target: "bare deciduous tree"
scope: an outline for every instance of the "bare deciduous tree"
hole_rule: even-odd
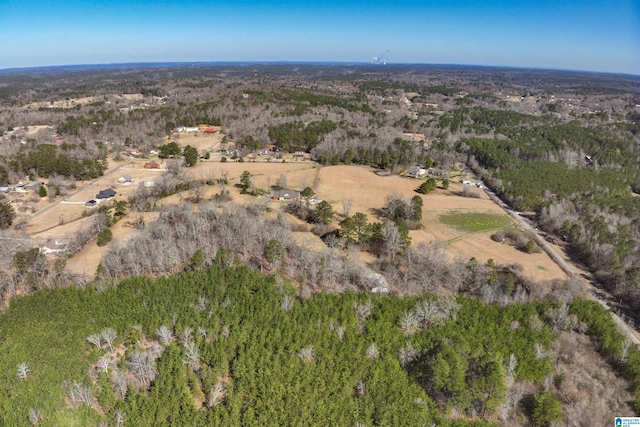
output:
[[[221,335],[226,339],[228,339],[230,335],[231,331],[230,326],[226,325],[224,325],[221,330]]]
[[[148,353],[152,358],[156,359],[162,355],[165,349],[161,344],[156,341],[153,341],[147,350]]]
[[[506,376],[508,388],[512,386],[515,379],[515,370],[518,364],[516,356],[512,353],[509,358],[505,371],[506,371]]]
[[[217,405],[223,401],[226,395],[226,389],[224,383],[218,381],[215,386],[211,388],[207,397],[207,407],[211,408],[215,408]]]
[[[314,359],[314,351],[313,346],[309,346],[311,347],[306,347],[301,349],[297,354],[300,359],[304,362],[309,363],[313,361]]]
[[[185,353],[185,358],[183,359],[183,363],[190,367],[192,370],[196,371],[198,367],[199,363],[200,355],[199,351],[196,346],[192,341],[184,343]]]
[[[376,360],[379,356],[379,349],[377,345],[378,344],[373,343],[367,348],[366,353],[367,357],[372,360]]]
[[[395,258],[396,254],[400,248],[402,244],[400,233],[398,228],[392,221],[387,221],[383,226],[381,231],[383,239],[384,240],[387,253],[387,257],[393,262]]]
[[[202,327],[198,327],[196,331],[197,334],[206,340],[209,334],[206,328]]]
[[[102,348],[102,342],[100,334],[93,334],[87,337],[87,341],[88,341],[92,344],[97,348]]]
[[[407,341],[404,346],[400,349],[399,354],[399,362],[402,367],[406,367],[418,359],[420,355],[420,352],[414,346],[410,341]]]
[[[200,296],[197,300],[195,304],[194,304],[196,309],[199,311],[201,311],[205,310],[207,306],[209,301],[208,300],[205,296]]]
[[[170,344],[173,339],[173,335],[171,331],[167,326],[163,325],[162,325],[156,329],[156,335],[162,344],[162,345],[167,346]]]
[[[117,397],[121,399],[125,399],[127,393],[128,387],[127,380],[125,374],[120,371],[119,372],[116,368],[113,372],[110,378],[110,382],[114,392]]]
[[[280,305],[280,308],[284,311],[288,313],[289,312],[293,309],[294,301],[289,295],[285,295]]]
[[[558,307],[549,309],[546,313],[553,331],[556,333],[560,330],[565,330],[570,327],[569,308],[567,304],[563,303]]]
[[[107,328],[101,332],[100,337],[101,341],[104,342],[105,345],[109,352],[113,352],[113,345],[117,337],[117,332],[112,328]]]
[[[358,302],[354,302],[354,308],[356,316],[358,322],[363,322],[367,320],[371,316],[373,304],[371,299],[367,299],[364,303],[360,304]]]
[[[191,188],[191,197],[194,203],[198,204],[202,201],[204,194],[205,196],[206,189],[204,185],[197,183],[198,184],[193,184]]]
[[[350,213],[352,205],[352,200],[350,199],[343,199],[342,202],[342,212],[345,217],[348,217]]]
[[[110,355],[109,354],[105,354],[98,360],[96,366],[99,370],[100,371],[104,373],[108,373],[109,367],[111,366],[112,360]]]
[[[286,174],[281,174],[276,181],[276,186],[282,189],[286,189],[288,186],[288,179]]]
[[[437,323],[444,317],[444,313],[442,312],[440,304],[437,303],[440,301],[428,300],[424,300],[419,302],[415,305],[414,310],[417,316],[418,321],[422,327],[427,327],[432,324]]]
[[[26,379],[31,371],[26,362],[23,362],[18,365],[16,374],[19,379]]]
[[[622,345],[620,356],[619,361],[620,359],[620,363],[624,364],[627,360],[629,352],[629,350],[632,344],[630,340],[626,338]]]
[[[75,381],[70,384],[65,382],[65,387],[67,391],[67,396],[73,405],[80,404],[78,405],[85,404],[90,407],[94,406],[93,405],[93,393],[91,387],[88,385],[84,385],[79,382]]]
[[[186,326],[180,336],[179,335],[180,343],[184,346],[185,346],[192,341],[193,328]]]
[[[418,316],[415,310],[411,309],[402,313],[399,320],[399,325],[401,329],[405,335],[411,335],[417,333],[420,329],[420,324]]]
[[[42,412],[39,410],[32,408],[30,408],[28,417],[30,422],[33,426],[39,425],[41,421],[42,423]]]
[[[539,343],[537,343],[534,345],[534,349],[536,354],[536,359],[541,359],[545,357],[547,355],[545,350],[543,344]]]
[[[124,426],[126,415],[125,413],[120,410],[116,410],[114,416],[114,423],[115,427],[120,427]]]
[[[131,352],[127,361],[127,365],[130,371],[145,385],[149,385],[154,378],[156,373],[155,368],[155,360],[147,353],[136,349]]]

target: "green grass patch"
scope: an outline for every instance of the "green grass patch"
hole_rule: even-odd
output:
[[[487,213],[473,212],[455,212],[446,214],[439,215],[439,221],[443,224],[462,231],[471,233],[509,228],[514,226],[512,220],[508,217],[504,215]]]

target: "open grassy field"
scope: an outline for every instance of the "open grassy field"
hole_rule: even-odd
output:
[[[445,214],[439,216],[439,221],[443,224],[464,232],[471,233],[504,229],[511,227],[515,225],[509,217],[502,215],[490,213],[476,212],[454,212]]]

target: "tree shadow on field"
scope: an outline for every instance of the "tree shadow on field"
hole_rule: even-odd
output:
[[[532,417],[534,405],[535,405],[535,395],[533,394],[525,394],[520,401],[519,404],[524,414],[525,414],[530,418]]]

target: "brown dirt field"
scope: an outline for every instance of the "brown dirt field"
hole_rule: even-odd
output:
[[[309,232],[293,232],[293,237],[297,245],[298,245],[308,250],[313,251],[319,252],[327,248],[323,241],[317,236]]]
[[[414,244],[422,242],[429,243],[446,242],[448,252],[452,258],[475,258],[482,262],[492,259],[498,264],[509,264],[518,263],[523,266],[523,274],[534,280],[565,279],[566,275],[545,253],[535,254],[525,254],[508,245],[490,240],[491,232],[468,234],[441,224],[438,220],[439,215],[452,211],[484,212],[507,216],[503,210],[488,198],[483,191],[477,190],[481,195],[480,199],[459,197],[457,193],[463,189],[463,184],[451,183],[448,190],[439,189],[428,195],[421,195],[424,201],[422,229],[409,232]],[[396,176],[381,177],[375,174],[373,169],[365,167],[343,166],[331,166],[321,168],[318,192],[318,197],[331,203],[337,213],[342,213],[341,201],[345,199],[352,199],[351,215],[360,212],[367,214],[371,220],[376,219],[371,209],[385,206],[387,196],[398,195],[408,199],[417,194],[415,190],[421,181],[415,179]]]
[[[27,221],[27,225],[26,230],[28,235],[36,235],[57,228],[60,224],[77,223],[83,216],[83,212],[84,212],[91,208],[86,208],[81,204],[57,204],[45,213],[32,219]]]
[[[92,216],[82,217],[74,221],[66,222],[62,225],[56,225],[53,227],[37,233],[31,234],[32,237],[42,239],[52,239],[69,238],[75,235],[79,230],[83,230],[90,225],[95,216],[91,215]]]
[[[34,217],[26,216],[22,219],[27,220],[27,233],[31,235],[38,234],[58,226],[61,218],[67,223],[76,221],[84,216],[82,214],[98,207],[88,208],[82,205],[87,201],[93,199],[99,191],[111,187],[117,192],[115,199],[126,200],[129,196],[133,195],[142,181],[152,181],[164,171],[144,169],[145,160],[137,160],[130,164],[119,162],[110,161],[109,165],[110,169],[105,175],[89,183],[85,182],[77,182],[78,191],[64,199],[58,198],[52,203],[57,204],[44,214]],[[130,184],[120,184],[117,179],[127,174],[134,178],[134,182]],[[48,201],[38,201],[39,210],[50,205]],[[122,168],[112,173],[113,169],[118,166]]]
[[[299,190],[317,183],[317,198],[331,203],[337,215],[334,225],[342,218],[342,200],[349,199],[353,202],[350,213],[362,212],[368,215],[370,221],[378,220],[372,210],[384,206],[389,195],[398,195],[408,199],[414,196],[420,180],[396,176],[379,177],[372,168],[356,166],[329,166],[321,167],[310,161],[264,162],[221,162],[213,160],[200,162],[186,171],[190,177],[202,179],[212,174],[217,178],[225,170],[230,184],[226,187],[232,193],[232,203],[243,205],[257,203],[259,199],[248,195],[241,195],[235,186],[244,170],[252,172],[252,180],[258,188],[268,189],[268,184],[273,185],[281,174],[287,175],[288,187]],[[508,216],[503,210],[489,199],[483,191],[479,190],[480,198],[464,198],[456,195],[464,186],[453,182],[448,190],[439,189],[428,195],[421,195],[424,201],[422,229],[410,231],[413,244],[424,243],[445,244],[452,259],[474,257],[483,263],[492,258],[497,264],[522,264],[524,275],[534,280],[548,280],[566,277],[560,268],[545,254],[525,254],[508,245],[494,242],[490,238],[491,232],[468,234],[441,224],[438,220],[439,215],[452,211],[486,212]],[[67,200],[83,202],[92,198],[101,189],[111,186],[118,192],[117,198],[125,198],[134,193],[142,180],[152,180],[163,171],[146,170],[142,166],[146,160],[138,160],[113,173],[99,179],[92,185]],[[81,205],[61,204],[31,221],[27,229],[29,233],[49,237],[63,237],[72,233],[81,222],[68,223],[82,216],[82,212],[87,209]],[[76,271],[93,273],[105,249],[91,243],[68,263]],[[295,232],[296,241],[313,250],[325,247],[318,238],[310,233]],[[125,228],[121,222],[114,227],[114,240],[121,240],[131,235],[132,228]],[[183,203],[189,196],[188,192],[162,199],[161,204],[172,204]],[[117,184],[117,179],[124,174],[134,176],[135,182],[129,185]],[[204,196],[207,200],[220,190],[216,185],[207,188]],[[285,203],[272,201],[273,216]],[[58,227],[60,215],[64,216],[66,225]]]
[[[86,246],[67,262],[67,270],[80,274],[85,274],[91,277],[95,275],[98,265],[110,245],[99,247],[95,241],[90,241]],[[158,212],[150,212],[148,213],[136,213],[125,216],[110,228],[113,234],[113,241],[124,243],[137,234],[137,230],[132,226],[131,221],[141,215],[147,224],[156,220],[158,216]]]
[[[139,93],[133,93],[131,94],[125,94],[119,95],[126,100],[130,101],[133,100],[143,100],[145,96]]]
[[[187,132],[180,133],[174,138],[167,139],[167,142],[174,141],[181,147],[189,145],[197,149],[199,154],[205,151],[217,151],[221,146],[221,142],[224,136],[219,130],[216,134],[209,134],[202,132],[187,133]],[[211,126],[218,129],[220,127]]]
[[[13,201],[17,216],[14,222],[16,224],[22,221],[28,222],[27,234],[36,234],[55,226],[59,223],[61,215],[66,222],[74,221],[82,217],[83,210],[77,208],[69,208],[74,204],[63,204],[63,207],[57,206],[51,209],[47,214],[33,218],[32,214],[37,213],[51,205],[47,197],[43,198],[36,198],[37,188],[24,193],[18,193],[7,195]],[[54,200],[53,204],[59,204],[63,201],[72,202],[85,202],[93,198],[98,191],[113,185],[118,186],[117,179],[128,172],[122,172],[114,177],[108,173],[118,167],[126,165],[126,161],[116,161],[109,159],[107,169],[104,176],[94,181],[94,185],[89,185],[87,189],[79,193],[66,198],[58,197]],[[78,181],[76,184],[78,188],[81,188],[89,182]],[[141,168],[145,161],[140,161],[139,168]],[[47,182],[47,179],[38,179],[42,182]],[[128,167],[134,168],[133,164]],[[155,176],[159,173],[155,171]],[[137,189],[137,183],[134,184]],[[71,190],[72,193],[77,190]]]
[[[226,171],[230,187],[239,182],[240,175],[246,170],[252,173],[252,182],[259,188],[268,189],[267,181],[270,180],[270,185],[274,185],[281,174],[286,175],[288,180],[288,186],[293,189],[302,189],[302,184],[311,185],[313,181],[313,177],[317,166],[311,162],[250,162],[235,162],[203,161],[188,170],[189,175],[199,179],[203,179],[213,173],[216,178],[220,177],[223,171]]]

